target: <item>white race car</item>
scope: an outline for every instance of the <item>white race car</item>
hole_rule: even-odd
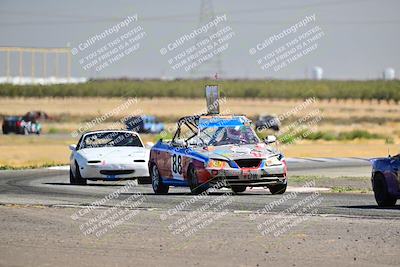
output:
[[[73,184],[83,185],[87,183],[87,180],[98,180],[117,181],[115,180],[149,179],[148,163],[149,155],[149,149],[145,148],[140,137],[136,132],[123,130],[101,130],[99,131],[94,131],[83,134],[77,145],[69,145],[71,152],[70,161],[70,183]]]

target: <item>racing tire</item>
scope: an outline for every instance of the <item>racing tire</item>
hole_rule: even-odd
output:
[[[69,172],[70,180],[70,184],[72,185],[76,185],[77,183],[74,175],[73,174],[71,167],[70,168]]]
[[[150,174],[152,186],[153,190],[155,194],[167,194],[169,190],[169,186],[168,186],[164,184],[163,183],[161,176],[160,176],[158,168],[156,164],[152,164],[150,170]]]
[[[397,199],[391,196],[388,191],[387,184],[386,184],[384,176],[381,174],[376,174],[373,178],[373,182],[372,182],[375,199],[379,207],[386,207],[395,206]]]
[[[74,174],[71,169],[70,172],[70,180],[71,184],[78,185],[85,185],[87,184],[87,180],[83,178],[82,177],[79,170],[79,165],[75,162],[76,169]]]
[[[287,188],[287,184],[280,184],[271,186],[268,187],[270,192],[272,192],[270,193],[274,195],[277,194],[281,194],[285,193],[285,192]]]
[[[247,187],[245,186],[238,185],[234,186],[231,186],[231,190],[235,193],[241,193],[245,191]]]
[[[193,166],[189,166],[188,171],[188,181],[190,189],[192,194],[197,195],[202,193],[208,189],[209,188],[208,184],[199,184],[196,172]]]

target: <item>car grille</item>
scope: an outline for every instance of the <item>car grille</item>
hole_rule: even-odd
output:
[[[241,168],[255,168],[259,167],[262,160],[263,159],[238,159],[240,160],[235,160],[236,164]]]
[[[101,170],[100,173],[104,175],[118,175],[129,174],[134,173],[134,170]]]

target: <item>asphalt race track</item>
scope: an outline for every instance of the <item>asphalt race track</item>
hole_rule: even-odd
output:
[[[88,205],[123,186],[127,182],[106,182],[94,181],[88,182],[88,186],[74,186],[69,184],[68,170],[40,169],[42,170],[0,171],[0,203],[9,204],[62,205]],[[329,214],[363,216],[377,216],[400,217],[400,212],[396,209],[385,209],[377,208],[374,198],[372,194],[340,194],[326,193],[318,209],[320,214]],[[316,159],[288,159],[288,168],[291,175],[324,175],[341,176],[348,175],[369,176],[370,166],[368,161],[364,159]],[[169,195],[154,195],[150,185],[137,185],[130,191],[146,194],[146,201],[139,208],[164,210],[172,208],[187,198],[192,198],[188,188],[171,188]],[[269,202],[280,199],[281,195],[270,195],[267,190],[249,190],[235,197],[234,201],[229,205],[228,210],[253,212],[262,208]],[[289,200],[273,209],[277,212],[285,210],[300,199],[308,197],[311,193],[299,193],[297,197]],[[189,207],[194,210],[203,204],[201,200]],[[225,191],[221,190],[210,194],[210,198],[223,194]],[[119,196],[118,202],[129,197],[130,193],[126,193]],[[112,201],[106,205],[113,205]]]
[[[80,215],[81,211],[127,184],[127,182],[91,182],[86,186],[73,186],[69,184],[68,170],[64,168],[12,171],[0,171],[0,266],[73,266],[174,266],[184,264],[188,266],[295,266],[319,265],[330,266],[399,266],[400,206],[392,208],[378,208],[372,193],[362,194],[319,192],[317,196],[319,200],[310,216],[300,215],[290,208],[314,196],[316,192],[301,192],[293,188],[283,195],[272,195],[266,190],[248,190],[241,194],[230,196],[223,210],[211,210],[201,213],[210,215],[213,222],[204,227],[198,227],[191,235],[185,236],[174,228],[188,214],[193,214],[212,201],[225,196],[228,191],[223,189],[189,203],[194,197],[187,188],[171,188],[169,195],[154,195],[150,185],[137,185],[89,211],[89,215]],[[337,159],[288,159],[290,175],[361,176],[369,176],[370,168],[368,160],[351,158]],[[94,219],[115,206],[136,212],[134,216],[120,225],[111,227],[100,235],[86,234],[83,228]],[[276,229],[263,236],[260,224],[277,217],[277,221],[302,217],[307,218],[286,228]],[[143,200],[133,207],[123,203],[131,197],[140,194]],[[298,191],[293,198],[288,198],[266,211],[262,209]]]

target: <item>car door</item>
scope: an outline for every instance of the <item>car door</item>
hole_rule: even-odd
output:
[[[168,164],[171,171],[171,178],[178,180],[184,180],[184,175],[183,177],[184,172],[183,168],[183,164],[185,157],[185,149],[181,147],[172,145],[173,146],[171,150],[170,151],[170,160],[166,163]]]

